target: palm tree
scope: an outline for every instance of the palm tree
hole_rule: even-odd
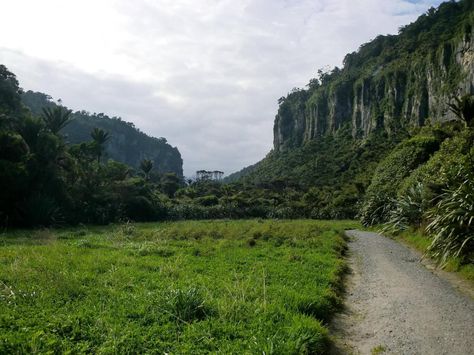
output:
[[[104,145],[111,137],[108,132],[107,132],[97,127],[92,130],[91,135],[92,139],[93,139],[96,150],[97,157],[97,161],[100,165],[100,159],[102,155],[104,149]]]
[[[69,123],[71,122],[71,115],[72,111],[61,106],[57,106],[53,108],[48,107],[42,108],[42,113],[41,117],[45,124],[48,129],[54,134],[56,134]]]
[[[148,181],[150,172],[152,170],[153,166],[153,161],[149,159],[143,159],[140,164],[140,169],[144,172],[145,176],[145,180]]]

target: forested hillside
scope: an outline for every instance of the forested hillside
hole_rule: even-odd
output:
[[[150,137],[136,128],[132,123],[123,121],[120,117],[110,117],[102,113],[94,114],[84,111],[78,111],[73,113],[71,122],[60,131],[65,137],[67,142],[71,144],[77,144],[91,140],[90,133],[94,127],[102,129],[110,134],[110,139],[106,142],[104,156],[131,166],[138,168],[142,159],[150,159],[153,163],[153,170],[160,173],[167,173],[171,172],[175,173],[179,176],[183,176],[183,171],[182,167],[183,163],[181,156],[177,148],[170,146],[165,138],[160,138]],[[53,107],[57,106],[48,95],[37,92],[28,91],[21,94],[22,102],[36,115],[41,115],[43,107]]]
[[[470,1],[450,2],[442,3],[438,9],[431,9],[412,24],[402,27],[398,35],[379,36],[369,43],[361,45],[358,51],[345,56],[343,67],[327,71],[319,70],[317,78],[311,79],[305,89],[294,89],[285,97],[279,98],[279,109],[274,124],[274,147],[267,157],[250,168],[231,176],[230,181],[236,177],[243,183],[263,186],[277,182],[300,191],[312,191],[318,201],[314,206],[321,212],[313,212],[314,216],[337,217],[354,217],[359,213],[377,165],[400,143],[420,133],[432,136],[433,144],[427,146],[427,154],[421,154],[419,164],[425,162],[447,137],[453,135],[456,124],[444,124],[449,121],[459,122],[460,118],[448,107],[461,97],[474,93],[474,3]]]

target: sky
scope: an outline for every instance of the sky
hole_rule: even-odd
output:
[[[345,55],[380,34],[396,34],[398,28],[411,22],[431,7],[441,4],[439,0],[115,0],[2,0],[2,18],[0,25],[0,63],[16,74],[22,88],[47,93],[73,110],[84,110],[120,117],[135,124],[139,129],[152,136],[165,137],[171,145],[178,147],[183,157],[185,176],[192,176],[197,169],[220,170],[228,174],[261,160],[272,148],[274,118],[278,108],[277,100],[296,87],[304,87],[319,69],[340,66]]]

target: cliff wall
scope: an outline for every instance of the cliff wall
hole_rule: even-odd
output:
[[[447,109],[447,103],[455,96],[474,93],[474,1],[451,2],[440,4],[439,9],[431,9],[415,22],[400,29],[399,35],[393,36],[380,36],[368,43],[361,46],[358,51],[347,55],[342,69],[336,68],[330,73],[320,73],[319,79],[313,79],[305,90],[295,90],[280,100],[280,107],[274,123],[274,150],[279,153],[302,145],[323,135],[335,132],[344,125],[350,125],[353,138],[364,138],[376,130],[383,130],[390,134],[398,130],[443,121],[455,119],[454,115]]]

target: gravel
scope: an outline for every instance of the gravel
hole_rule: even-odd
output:
[[[373,353],[396,354],[460,354],[465,355],[474,354],[474,300],[454,287],[452,283],[434,271],[428,269],[420,263],[420,255],[397,242],[376,233],[357,231],[346,232],[352,238],[349,244],[351,275],[348,277],[344,311],[337,316],[331,325],[332,331],[335,335],[336,346],[332,353],[341,354],[369,354]]]

